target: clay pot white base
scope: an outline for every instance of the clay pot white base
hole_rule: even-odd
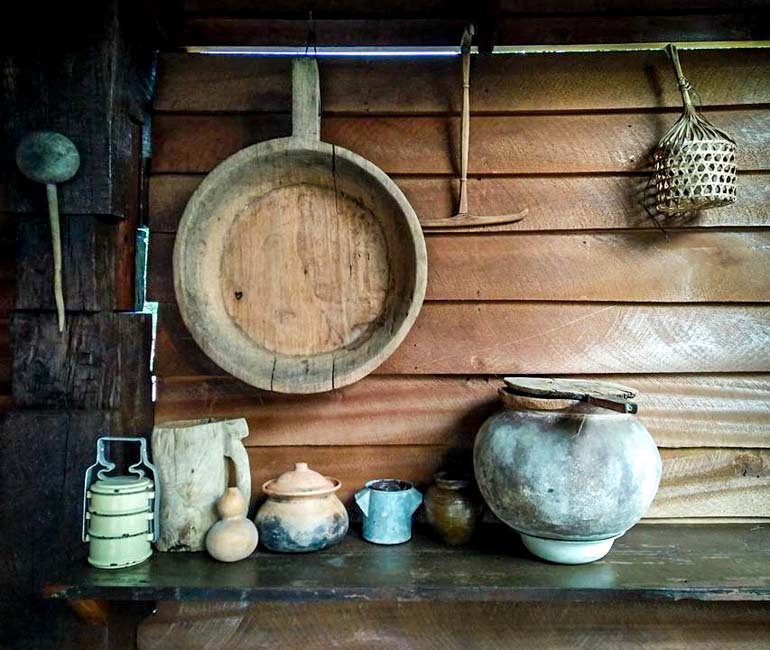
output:
[[[519,533],[525,546],[532,554],[551,562],[563,564],[583,564],[596,561],[607,555],[617,537],[594,541],[574,541],[550,539]]]

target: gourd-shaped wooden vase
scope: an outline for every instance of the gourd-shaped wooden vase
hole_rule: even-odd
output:
[[[258,533],[256,527],[252,521],[246,517],[247,502],[237,487],[230,487],[220,499],[217,506],[221,519],[211,526],[206,536],[205,545],[208,552],[214,559],[224,562],[235,562],[245,558],[252,554],[256,548],[258,541]]]

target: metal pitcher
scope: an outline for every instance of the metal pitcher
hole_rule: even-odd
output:
[[[412,516],[421,504],[423,499],[422,495],[411,482],[395,479],[376,479],[366,483],[365,487],[356,493],[355,501],[364,516],[363,537],[368,541],[380,544],[399,544],[407,541],[411,538],[412,526]]]

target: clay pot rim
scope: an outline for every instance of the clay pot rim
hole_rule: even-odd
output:
[[[435,484],[444,489],[457,490],[464,489],[473,485],[473,477],[467,472],[462,472],[449,470],[445,470],[435,473],[433,477]]]
[[[269,496],[299,498],[324,496],[334,493],[340,489],[342,485],[341,481],[333,477],[325,476],[324,478],[333,483],[332,487],[306,491],[282,491],[273,489],[271,485],[275,483],[277,479],[271,479],[265,482],[262,486],[262,491]]]

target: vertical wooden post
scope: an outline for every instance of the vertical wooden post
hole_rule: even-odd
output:
[[[60,566],[86,556],[87,547],[79,541],[83,471],[93,460],[96,437],[109,434],[148,435],[152,425],[149,315],[133,313],[133,237],[139,219],[142,129],[147,125],[154,75],[153,21],[140,14],[149,4],[111,0],[77,11],[72,8],[46,21],[48,32],[36,21],[19,21],[18,45],[2,58],[2,162],[0,169],[8,198],[5,208],[17,222],[17,292],[10,324],[13,408],[0,423],[0,513],[5,526],[0,541],[0,647],[35,647],[56,642],[56,616],[68,610],[42,602],[39,596],[42,581],[51,579]],[[20,175],[13,164],[13,149],[24,134],[37,129],[59,130],[76,144],[83,162],[77,176],[60,186],[66,331],[58,332],[51,283],[50,236],[46,219],[44,192]]]

